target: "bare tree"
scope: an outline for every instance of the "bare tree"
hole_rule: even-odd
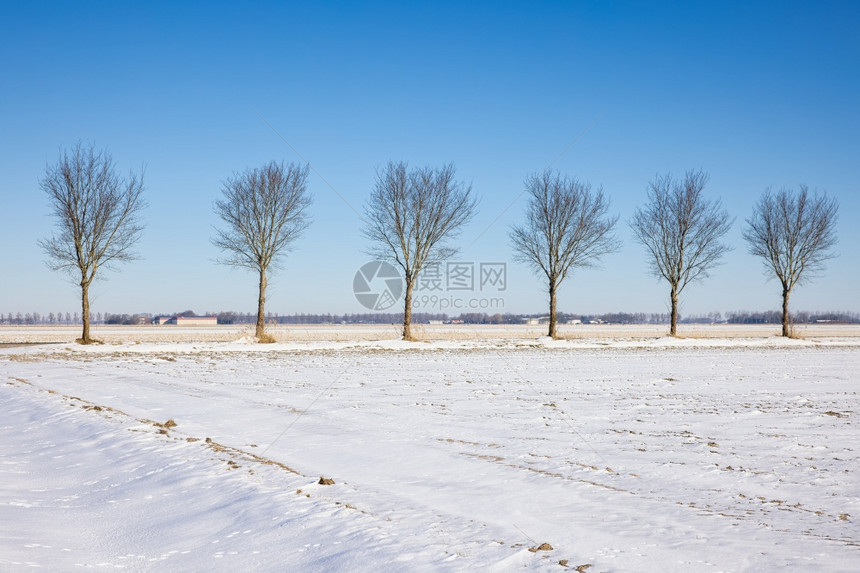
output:
[[[79,143],[69,152],[62,152],[56,165],[46,167],[45,176],[38,182],[48,196],[59,230],[58,234],[38,242],[49,258],[48,264],[53,270],[67,271],[81,288],[83,327],[80,343],[87,344],[93,342],[90,335],[90,318],[89,289],[100,267],[111,268],[117,263],[129,262],[138,258],[132,250],[142,231],[138,216],[147,203],[141,198],[143,190],[143,169],[139,175],[130,173],[127,179],[118,175],[111,156],[107,151],[97,151],[93,146]]]
[[[404,272],[405,288],[403,335],[404,340],[412,340],[411,326],[412,294],[418,275],[427,264],[442,261],[454,255],[458,250],[445,245],[445,241],[454,237],[475,214],[476,203],[471,194],[471,187],[454,180],[455,167],[451,164],[436,168],[428,167],[409,169],[405,162],[389,162],[384,168],[378,171],[374,188],[365,207],[366,225],[364,235],[376,244],[369,253],[383,260],[393,260]]]
[[[530,194],[525,224],[511,228],[511,238],[517,259],[530,265],[535,271],[544,273],[548,283],[550,313],[548,335],[557,338],[557,295],[559,287],[572,269],[591,267],[603,256],[617,250],[620,244],[613,236],[612,231],[617,221],[617,217],[608,216],[609,202],[600,189],[593,193],[589,184],[547,170],[542,173],[529,176],[525,181],[526,191]]]
[[[754,208],[743,235],[749,246],[750,253],[762,258],[768,274],[776,277],[780,282],[782,289],[782,336],[790,336],[789,296],[796,285],[812,278],[824,268],[824,261],[834,257],[831,249],[837,244],[836,225],[838,214],[838,205],[836,200],[823,194],[810,194],[807,186],[801,185],[798,193],[785,188],[774,194],[767,189]]]
[[[670,335],[674,337],[677,333],[678,307],[679,296],[687,285],[696,280],[706,278],[710,269],[719,264],[719,260],[730,248],[721,240],[731,227],[733,220],[723,208],[719,200],[711,201],[704,198],[703,191],[709,176],[700,170],[687,172],[682,182],[676,182],[670,175],[658,176],[649,185],[647,201],[644,206],[637,208],[629,224],[637,241],[644,245],[649,253],[652,272],[655,276],[664,278],[670,283]]]
[[[277,268],[281,257],[308,226],[310,222],[306,210],[312,201],[307,189],[308,168],[293,164],[286,165],[273,161],[260,168],[249,169],[226,180],[223,185],[223,199],[215,202],[214,208],[216,213],[227,225],[226,229],[218,230],[212,244],[226,252],[226,257],[218,261],[224,264],[249,269],[259,274],[259,291],[255,335],[259,339],[264,338],[266,290],[268,284],[267,271]]]

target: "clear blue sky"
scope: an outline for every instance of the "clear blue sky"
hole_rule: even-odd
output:
[[[123,171],[146,165],[146,229],[137,249],[143,259],[104,276],[93,292],[92,311],[112,313],[255,310],[256,276],[214,264],[218,253],[209,241],[218,222],[211,209],[226,176],[271,160],[301,160],[261,116],[322,176],[310,175],[313,223],[271,283],[267,309],[279,313],[364,311],[352,295],[352,276],[368,258],[358,215],[374,182],[375,168],[392,159],[433,166],[452,161],[480,199],[479,214],[458,238],[462,261],[509,263],[504,312],[541,312],[546,306],[544,283],[512,259],[508,231],[524,214],[523,177],[549,166],[601,187],[611,198],[624,247],[596,268],[569,276],[560,295],[560,309],[569,312],[666,312],[668,286],[649,275],[642,246],[634,243],[626,223],[655,174],[701,168],[711,175],[706,194],[721,200],[737,221],[727,240],[736,248],[708,278],[682,295],[682,314],[778,308],[779,286],[765,277],[739,237],[744,221],[762,190],[806,184],[839,198],[839,255],[818,280],[795,291],[794,310],[859,310],[860,248],[860,5],[856,2],[605,2],[366,3],[1,2],[0,7],[0,214],[0,313],[78,311],[78,288],[47,268],[36,240],[51,234],[53,221],[38,179],[62,149],[82,140],[110,150]]]

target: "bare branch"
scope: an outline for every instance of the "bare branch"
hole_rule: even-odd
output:
[[[547,170],[542,173],[529,176],[524,184],[530,196],[525,223],[512,228],[510,236],[516,259],[529,265],[546,276],[550,295],[550,322],[549,335],[556,337],[556,291],[571,269],[593,266],[601,257],[618,249],[620,243],[611,235],[618,218],[608,216],[609,202],[604,196],[602,190],[592,193],[590,184],[580,182]]]
[[[404,338],[410,339],[411,293],[418,275],[425,265],[450,258],[457,250],[447,245],[446,241],[456,236],[460,229],[475,215],[476,203],[471,194],[471,187],[455,181],[455,169],[452,163],[438,168],[427,167],[410,170],[405,162],[390,162],[377,173],[376,182],[365,208],[366,226],[363,233],[374,244],[368,253],[382,260],[391,260],[403,270],[406,283],[406,294],[404,320]]]
[[[226,254],[219,262],[223,264],[245,268],[258,272],[260,277],[256,337],[261,337],[264,332],[265,295],[268,271],[277,267],[282,256],[290,250],[292,244],[310,224],[306,210],[313,201],[307,191],[308,168],[293,164],[286,165],[272,161],[260,168],[247,170],[226,180],[223,185],[223,199],[215,202],[214,207],[216,213],[226,224],[225,228],[217,230],[212,242]]]
[[[129,262],[138,258],[132,249],[143,229],[138,217],[147,204],[143,199],[143,168],[138,176],[130,172],[128,179],[118,175],[108,151],[96,151],[94,146],[77,143],[70,152],[63,151],[56,165],[46,167],[45,176],[38,182],[48,197],[57,222],[58,234],[38,242],[47,255],[50,269],[68,272],[82,288],[83,332],[81,342],[90,343],[88,289],[101,267],[112,268],[119,263]]]
[[[675,335],[677,327],[678,296],[689,283],[708,277],[710,270],[719,264],[722,257],[731,248],[721,241],[733,224],[733,220],[723,208],[719,200],[711,201],[704,198],[703,191],[708,179],[707,174],[701,171],[688,171],[682,182],[676,182],[669,174],[656,177],[649,185],[647,202],[636,210],[629,224],[637,241],[645,247],[649,255],[651,271],[655,276],[664,278],[670,283],[671,315],[670,335]]]
[[[826,194],[810,194],[807,185],[801,185],[798,193],[789,189],[782,189],[776,193],[766,190],[754,208],[752,216],[746,220],[747,226],[742,235],[749,245],[750,253],[763,259],[766,274],[779,279],[783,293],[783,336],[789,336],[789,325],[788,300],[793,288],[816,277],[824,268],[824,262],[836,256],[832,251],[837,242],[836,227],[838,216],[838,202],[833,198],[828,198]]]

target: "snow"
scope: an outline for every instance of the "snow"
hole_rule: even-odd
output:
[[[118,568],[131,570],[504,571],[512,570],[563,571],[590,564],[588,571],[855,571],[860,569],[860,491],[857,423],[860,339],[851,337],[786,340],[778,338],[637,338],[437,340],[417,343],[344,339],[255,344],[238,334],[232,341],[122,342],[84,347],[68,343],[0,348],[0,570]],[[545,542],[552,550],[529,551]]]

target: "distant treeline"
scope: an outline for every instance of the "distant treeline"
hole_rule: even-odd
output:
[[[403,313],[382,313],[320,314],[300,313],[289,315],[274,315],[269,313],[266,320],[270,324],[402,324]],[[462,313],[456,316],[439,313],[413,313],[413,320],[416,324],[425,323],[500,324],[524,324],[540,322],[548,317],[537,314],[510,314]],[[558,313],[559,324],[669,324],[669,313],[609,313],[593,315],[566,313]],[[723,314],[719,312],[681,317],[679,322],[687,324],[781,324],[781,311],[736,311]],[[77,325],[82,323],[79,313],[10,313],[0,314],[0,325]],[[151,325],[155,316],[197,316],[192,310],[178,313],[154,314],[129,314],[93,313],[90,320],[95,324],[122,325]],[[860,312],[793,312],[792,317],[794,324],[860,324]],[[219,324],[255,324],[256,314],[227,311],[214,313],[207,313],[206,316],[216,316]]]
[[[855,324],[860,323],[860,313],[850,312],[819,312],[815,313],[803,311],[791,314],[793,324],[831,323],[836,324]],[[727,313],[725,322],[731,324],[781,324],[782,316],[780,311],[750,312],[744,311]]]

